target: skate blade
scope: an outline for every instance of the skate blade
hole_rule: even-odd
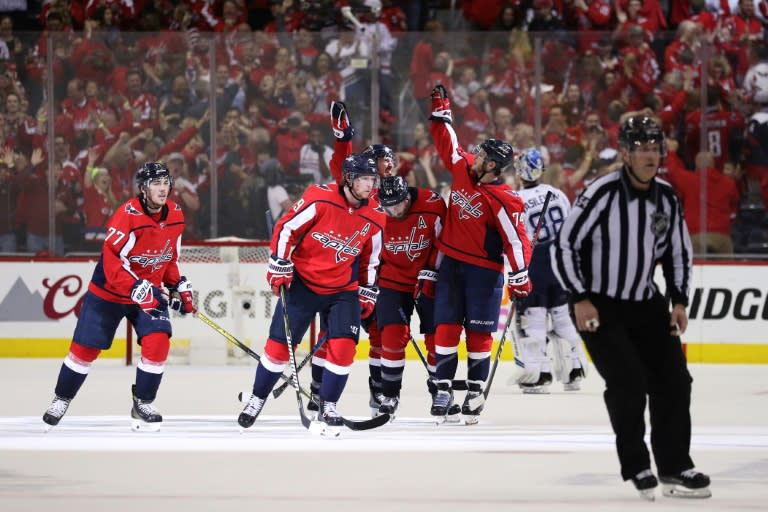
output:
[[[44,423],[43,426],[43,432],[46,433],[50,432],[53,429],[54,425],[49,425],[51,424]]]
[[[479,423],[479,416],[475,415],[464,415],[464,424],[467,425],[475,425]]]
[[[662,492],[664,496],[669,497],[693,499],[704,499],[709,498],[713,495],[708,487],[697,489],[690,489],[680,485],[672,484],[663,484],[663,490]]]
[[[161,422],[151,423],[145,422],[141,420],[132,420],[131,425],[131,430],[137,432],[156,432],[160,430]]]
[[[461,425],[462,423],[461,414],[452,414],[454,415],[439,416],[435,417],[435,421],[437,425]]]
[[[575,382],[571,383],[568,383],[564,384],[563,389],[564,387],[564,391],[578,391],[582,388],[581,387],[579,382]]]
[[[523,394],[532,394],[537,395],[546,394],[550,394],[549,386],[539,386],[537,387],[522,387],[521,389]]]
[[[648,501],[655,501],[655,488],[650,488],[652,489],[637,490],[641,498]]]

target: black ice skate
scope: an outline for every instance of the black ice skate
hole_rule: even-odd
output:
[[[369,387],[370,393],[369,402],[369,406],[371,410],[371,416],[374,417],[378,416],[380,413],[379,409],[381,405],[384,395],[382,391],[381,383],[373,380],[373,378],[369,377]]]
[[[454,403],[452,385],[452,380],[435,380],[436,391],[433,397],[432,405],[430,411],[431,415],[437,417],[437,423],[457,423],[461,420],[458,416],[461,410],[459,405]]]
[[[392,397],[387,396],[383,396],[380,407],[378,412],[381,414],[385,413],[390,415],[394,419],[395,414],[399,404],[399,397],[396,396]]]
[[[51,404],[43,416],[43,420],[46,424],[45,431],[49,431],[52,427],[57,425],[68,409],[71,399],[55,396],[55,397]]]
[[[564,391],[576,391],[580,390],[580,383],[585,377],[585,373],[583,368],[573,368],[570,373],[568,382],[564,383]]]
[[[552,374],[549,372],[541,372],[539,379],[536,383],[532,384],[519,384],[521,389],[524,394],[549,394],[550,390],[548,389],[552,382]]]
[[[238,423],[243,429],[251,427],[262,410],[266,400],[258,397],[255,395],[251,394],[247,403],[243,410],[238,417]]]
[[[153,405],[151,400],[143,400],[136,397],[135,392],[135,385],[133,385],[132,390],[133,406],[131,412],[131,416],[133,419],[131,427],[133,431],[150,431],[154,432],[159,430],[163,420],[161,415]]]
[[[657,487],[658,483],[657,479],[650,469],[643,470],[631,479],[633,483],[643,499],[651,501],[655,501],[655,488]]]
[[[708,498],[712,495],[709,488],[710,482],[710,478],[706,475],[692,468],[675,475],[661,476],[659,478],[662,484],[664,496],[684,498]]]
[[[475,424],[479,421],[479,416],[484,407],[484,403],[473,409],[471,405],[472,401],[483,394],[483,381],[467,380],[467,386],[468,390],[461,409],[461,413],[465,416],[465,424]]]

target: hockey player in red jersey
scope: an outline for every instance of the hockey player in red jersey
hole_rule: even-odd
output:
[[[171,292],[171,307],[184,314],[193,312],[192,286],[186,277],[180,275],[178,260],[185,223],[181,207],[169,199],[173,184],[168,168],[162,163],[147,162],[140,167],[135,177],[139,195],[120,205],[107,224],[107,233],[100,258],[96,266],[82,304],[70,349],[60,369],[53,402],[42,418],[49,428],[57,425],[86,378],[91,366],[101,351],[110,348],[119,323],[125,318],[135,327],[141,347],[141,358],[137,366],[135,383],[133,387],[132,429],[158,431],[163,418],[153,405],[162,377],[172,335],[167,296],[162,289],[165,285]]]
[[[532,252],[525,228],[523,200],[502,180],[501,175],[513,162],[513,149],[507,142],[490,138],[479,145],[474,154],[467,153],[459,144],[452,123],[450,102],[444,87],[437,85],[432,92],[431,134],[441,158],[453,177],[444,228],[437,243],[438,249],[445,255],[440,264],[435,296],[436,346],[436,391],[430,414],[441,417],[457,414],[459,409],[453,402],[452,381],[457,370],[459,341],[463,327],[465,331],[468,356],[467,393],[461,411],[469,422],[475,422],[483,407],[471,408],[469,400],[480,396],[489,373],[492,336],[499,318],[503,281],[503,254],[507,257],[511,270],[506,283],[511,297],[526,297],[532,288],[526,271]]]
[[[434,287],[437,276],[436,268],[438,253],[434,242],[440,234],[445,213],[445,204],[440,196],[432,191],[407,186],[403,178],[399,176],[383,177],[378,194],[379,202],[387,215],[379,279],[380,293],[376,308],[376,323],[381,345],[381,364],[380,369],[382,397],[378,412],[394,415],[398,406],[405,360],[405,349],[410,338],[410,319],[415,306],[421,322],[421,332],[425,334],[430,374],[434,374]]]
[[[279,300],[273,318],[262,358],[256,372],[252,395],[237,420],[242,428],[251,427],[261,411],[268,396],[289,361],[289,356],[282,309],[287,308],[293,340],[300,341],[317,313],[327,319],[326,357],[320,386],[317,392],[323,405],[318,418],[333,428],[344,424],[336,408],[346,383],[355,354],[360,318],[372,315],[378,294],[376,282],[382,242],[383,211],[367,201],[378,179],[374,161],[361,155],[350,155],[343,162],[341,185],[316,185],[309,188],[289,213],[279,220],[273,232],[267,279],[274,293],[278,294],[281,286],[288,287],[287,304]]]

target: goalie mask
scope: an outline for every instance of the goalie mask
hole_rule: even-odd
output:
[[[544,171],[544,162],[539,150],[533,148],[529,148],[515,158],[514,165],[516,173],[521,179],[527,182],[534,182],[538,181]]]

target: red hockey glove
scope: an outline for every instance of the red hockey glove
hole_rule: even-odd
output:
[[[439,84],[440,85],[435,86],[431,94],[431,105],[432,113],[429,119],[448,123],[452,123],[452,115],[450,101],[448,97],[447,92],[444,86]]]
[[[162,313],[167,312],[168,303],[163,296],[162,292],[159,288],[155,287],[147,280],[137,280],[134,284],[130,296],[132,301],[136,303],[146,313],[156,318],[162,316]]]
[[[182,276],[177,284],[169,290],[175,294],[172,298],[169,305],[170,309],[178,311],[182,314],[192,313],[194,311],[193,300],[193,289],[191,284],[184,275]]]
[[[280,259],[271,255],[268,265],[267,279],[274,295],[279,296],[280,294],[280,288],[283,284],[286,288],[289,288],[292,281],[294,267],[293,263],[287,260]]]
[[[437,271],[429,269],[424,269],[419,272],[415,290],[414,293],[414,298],[417,299],[422,295],[428,298],[434,298],[435,294],[435,286],[438,275]]]
[[[354,129],[351,125],[348,114],[346,105],[342,102],[333,101],[331,105],[330,112],[332,129],[335,137],[341,141],[350,141],[354,133]]]
[[[372,315],[374,311],[377,298],[379,291],[377,287],[373,286],[359,286],[358,290],[361,309],[361,318],[365,319]]]
[[[527,297],[532,290],[532,285],[529,279],[527,269],[516,273],[508,272],[507,284],[510,297],[519,298]]]

